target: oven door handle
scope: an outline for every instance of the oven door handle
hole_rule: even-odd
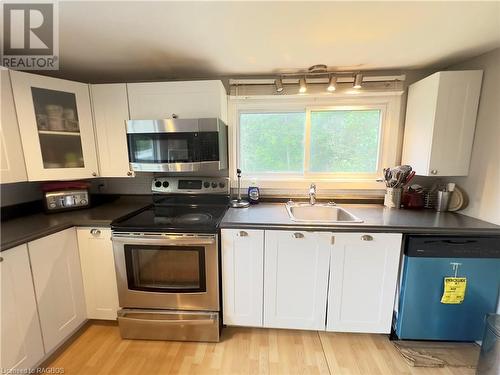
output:
[[[134,244],[149,245],[153,244],[160,245],[183,245],[187,246],[192,245],[210,245],[215,243],[215,237],[201,237],[169,236],[163,236],[158,236],[139,237],[117,236],[112,236],[112,241],[121,243],[130,244]]]

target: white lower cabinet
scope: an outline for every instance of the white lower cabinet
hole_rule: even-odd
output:
[[[223,322],[227,325],[252,326],[258,327],[262,326],[264,269],[264,230],[253,230],[221,229],[222,247],[222,262]]]
[[[45,350],[48,354],[52,351],[78,328],[86,319],[86,311],[77,239],[75,228],[70,228],[28,243],[29,254],[31,262],[33,278]]]
[[[92,319],[116,320],[119,307],[116,276],[111,237],[111,229],[107,228],[98,228],[82,227],[77,229],[78,243],[83,280],[84,289],[87,313],[87,318]]]
[[[44,357],[44,350],[38,316],[35,296],[32,281],[27,246],[24,244],[0,253],[1,306],[0,313],[1,338],[0,349],[0,368],[3,373],[15,372],[16,369],[24,369],[34,367]]]
[[[271,230],[222,229],[222,268],[223,320],[225,325],[252,326],[274,328],[325,330],[343,332],[390,333],[398,274],[402,235],[383,233],[339,233]]]
[[[398,274],[402,234],[376,233],[334,233],[335,238],[330,263],[330,281],[328,301],[327,331],[377,333],[390,333],[391,324]]]
[[[332,233],[323,232],[281,231],[265,231],[264,289],[264,327],[321,330],[325,329],[329,265]]]

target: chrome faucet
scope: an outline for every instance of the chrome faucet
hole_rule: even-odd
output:
[[[316,202],[316,185],[313,183],[311,183],[309,190],[309,195],[310,205],[314,205]]]

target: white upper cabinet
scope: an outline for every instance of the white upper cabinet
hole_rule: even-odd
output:
[[[263,323],[264,253],[264,230],[255,230],[221,229],[222,241],[222,282],[223,304],[223,324],[231,325],[261,327]]]
[[[16,373],[15,369],[20,370],[34,367],[44,356],[44,351],[30,267],[27,246],[24,244],[0,253],[0,277],[1,283],[0,328],[1,341],[0,348],[0,368],[3,373]]]
[[[264,326],[272,328],[285,328],[319,330],[325,330],[329,265],[332,233],[322,232],[284,231],[273,230],[265,232],[264,289]]]
[[[376,233],[333,233],[335,238],[331,256],[329,291],[328,300],[327,331],[375,333],[389,333],[390,331],[397,284],[402,234]]]
[[[126,121],[129,117],[127,90],[126,84],[100,84],[98,85],[91,85],[91,94],[98,154],[100,176],[105,177],[131,177],[135,174],[129,169],[129,163],[126,130]]]
[[[227,124],[227,97],[225,89],[221,81],[217,80],[206,80],[204,81],[162,82],[134,83],[127,84],[130,112],[130,119],[157,119],[172,118],[174,114],[180,118],[211,118],[218,117]]]
[[[28,243],[29,254],[31,261],[32,273],[45,349],[48,354],[58,347],[61,343],[78,329],[86,319],[86,309],[76,232],[75,228],[70,228]]]
[[[119,306],[116,275],[111,238],[111,228],[78,228],[77,233],[85,296],[87,312],[87,318],[93,319],[116,320]]]
[[[89,88],[87,84],[48,77],[16,71],[10,71],[15,104],[26,165],[28,180],[32,181],[77,179],[82,178],[90,178],[98,175],[97,159],[90,101]]]
[[[0,159],[1,183],[9,183],[27,181],[27,176],[23,152],[13,97],[9,73],[7,69],[0,67],[1,99],[0,128]]]
[[[468,174],[482,79],[482,70],[470,70],[468,71],[445,71],[436,73],[411,85],[409,89],[406,116],[402,163],[411,165],[418,175],[455,176],[464,176]]]

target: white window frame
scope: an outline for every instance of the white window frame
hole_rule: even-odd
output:
[[[235,171],[239,166],[240,161],[239,144],[239,128],[240,113],[257,113],[304,112],[306,116],[304,147],[305,159],[303,164],[306,169],[303,173],[285,173],[275,172],[252,174],[242,173],[242,186],[246,187],[256,180],[259,187],[271,189],[303,189],[313,182],[326,189],[383,189],[382,185],[374,180],[381,175],[383,167],[392,166],[398,164],[401,158],[401,151],[403,127],[401,112],[401,91],[382,95],[366,94],[332,97],[317,96],[297,97],[276,96],[268,97],[229,97],[229,126],[230,176],[234,187],[236,176]],[[379,140],[379,151],[377,165],[377,171],[373,173],[317,173],[308,171],[310,152],[310,111],[333,110],[355,110],[376,109],[381,111],[381,122]]]

